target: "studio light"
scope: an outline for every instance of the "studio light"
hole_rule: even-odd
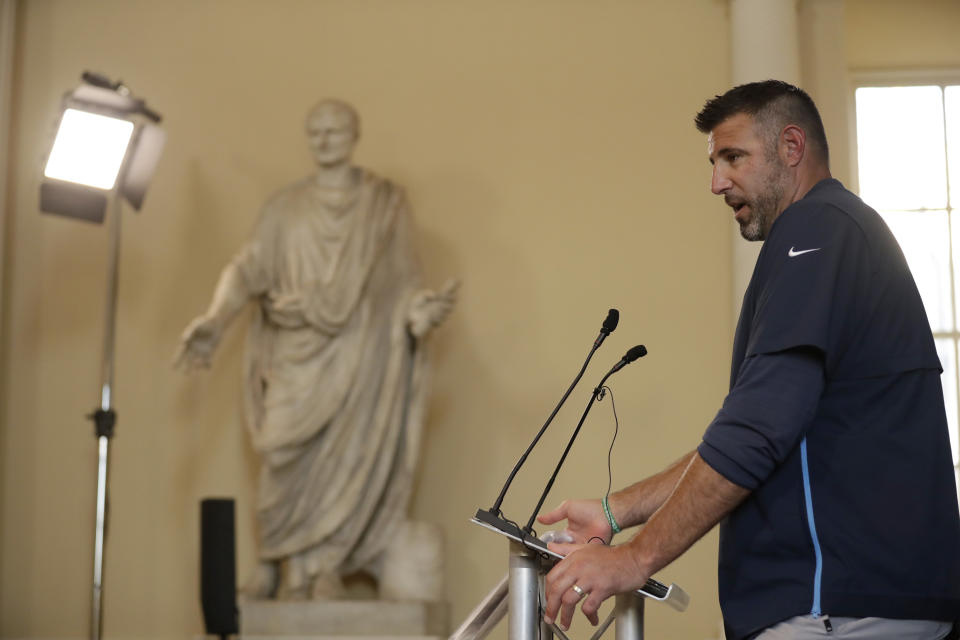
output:
[[[66,181],[106,190],[113,189],[134,129],[133,123],[127,120],[101,115],[68,107],[64,112],[44,173],[45,177]]]
[[[84,83],[64,96],[59,124],[46,164],[40,194],[41,211],[101,223],[105,216],[109,195],[119,195],[137,210],[141,209],[147,187],[152,178],[165,141],[165,134],[159,126],[160,116],[148,108],[144,100],[133,97],[127,87],[97,74],[85,72],[82,77]]]
[[[64,96],[58,127],[44,168],[40,191],[40,211],[98,223],[104,221],[110,203],[107,287],[102,366],[99,404],[89,416],[94,422],[98,446],[97,485],[90,626],[90,640],[100,640],[102,633],[103,564],[107,515],[108,489],[107,479],[109,442],[114,432],[116,413],[113,408],[114,344],[120,237],[121,199],[139,211],[163,148],[166,136],[159,126],[160,116],[148,108],[144,100],[133,97],[127,87],[97,74],[86,72],[82,75],[83,84]]]

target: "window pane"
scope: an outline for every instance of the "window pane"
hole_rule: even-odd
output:
[[[937,338],[936,343],[937,352],[944,370],[941,379],[943,386],[947,418],[950,432],[950,439],[954,466],[960,464],[960,446],[958,428],[958,412],[957,381],[957,370],[955,340],[951,338]]]
[[[942,209],[947,206],[942,94],[939,86],[926,87],[902,87],[860,88],[856,92],[857,129],[860,193],[865,201],[876,209],[899,210],[927,208]]]
[[[960,311],[955,307],[960,301],[960,279],[957,272],[960,267],[960,210],[954,209],[949,214],[951,223],[953,260],[952,262],[953,274],[954,297],[950,303],[954,306],[954,322],[960,323]],[[951,199],[956,200],[960,199],[960,193],[956,193]],[[955,327],[955,330],[960,330],[960,327]]]
[[[949,250],[949,230],[946,211],[898,212],[882,211],[882,216],[899,242],[920,292],[932,331],[953,331]]]
[[[945,101],[947,136],[947,149],[949,158],[951,207],[957,208],[960,203],[960,86],[950,86],[945,88]]]

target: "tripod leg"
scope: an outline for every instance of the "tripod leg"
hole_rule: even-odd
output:
[[[507,614],[508,575],[504,575],[501,580],[471,612],[460,626],[449,636],[449,640],[483,640],[492,629]]]
[[[615,621],[617,613],[614,609],[607,617],[598,627],[592,635],[590,640],[598,640],[604,634],[611,624]]]

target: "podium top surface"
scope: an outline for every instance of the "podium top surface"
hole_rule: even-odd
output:
[[[504,520],[495,516],[488,511],[478,510],[472,522],[522,544],[527,548],[541,555],[543,559],[555,564],[565,556],[550,550],[545,542],[520,530],[515,524]],[[634,593],[649,599],[663,603],[678,611],[685,611],[689,604],[691,597],[676,584],[667,585],[652,578],[647,580],[646,584]]]

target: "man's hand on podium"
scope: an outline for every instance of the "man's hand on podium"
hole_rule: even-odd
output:
[[[549,624],[556,620],[561,629],[568,630],[576,607],[582,600],[581,611],[593,625],[599,624],[598,610],[602,602],[610,596],[634,590],[644,586],[651,572],[643,567],[638,560],[638,555],[630,543],[612,547],[596,542],[592,544],[576,544],[552,543],[548,545],[551,550],[566,556],[546,575],[545,588],[546,603],[543,620]]]
[[[595,499],[564,500],[558,507],[551,511],[540,515],[537,519],[542,524],[551,525],[563,520],[567,520],[567,527],[561,532],[572,537],[574,543],[585,544],[597,538],[606,545],[611,541],[612,531],[609,523],[604,514],[600,500]]]

